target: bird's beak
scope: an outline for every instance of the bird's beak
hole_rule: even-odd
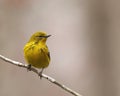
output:
[[[49,35],[45,36],[45,38],[47,38],[51,36],[52,35]]]

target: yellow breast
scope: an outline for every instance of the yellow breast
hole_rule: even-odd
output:
[[[40,44],[35,44],[29,43],[25,45],[24,50],[24,54],[25,58],[28,63],[29,64],[37,68],[44,68],[48,66],[50,61],[50,59],[48,55],[48,48],[47,47]]]

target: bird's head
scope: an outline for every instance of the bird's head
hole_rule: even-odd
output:
[[[44,32],[37,32],[33,34],[30,39],[29,42],[33,41],[36,42],[41,42],[45,43],[48,37],[52,36],[50,35],[48,35]]]

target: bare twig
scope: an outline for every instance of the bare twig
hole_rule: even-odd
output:
[[[51,77],[44,74],[42,74],[42,77],[46,79],[60,87],[66,91],[70,93],[75,96],[83,96],[78,93],[69,88],[62,84],[61,84]],[[27,66],[29,65],[25,64],[12,60],[1,55],[0,54],[0,59],[1,59],[9,63],[17,66],[22,67],[27,69],[29,67]],[[31,71],[32,71],[38,75],[39,75],[39,72],[36,70],[38,69],[36,69],[32,67],[31,66]]]

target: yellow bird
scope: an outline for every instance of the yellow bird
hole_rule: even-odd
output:
[[[47,46],[46,43],[47,38],[51,36],[52,35],[48,35],[44,32],[37,32],[33,34],[30,39],[24,47],[24,56],[26,60],[29,65],[28,66],[29,71],[31,67],[31,66],[41,69],[42,69],[39,74],[41,76],[42,73],[44,68],[48,67],[48,66],[50,62],[50,54]]]

